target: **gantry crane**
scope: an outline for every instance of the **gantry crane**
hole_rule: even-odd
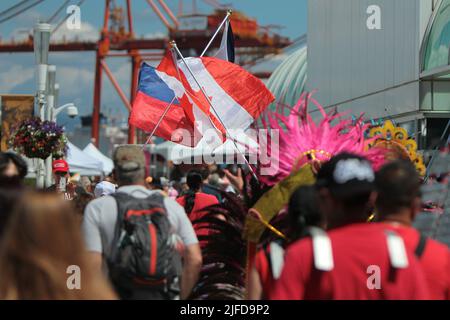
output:
[[[126,108],[129,112],[137,89],[139,68],[142,61],[147,60],[160,60],[168,46],[170,40],[175,40],[183,49],[191,49],[198,53],[202,50],[225,15],[225,10],[230,5],[223,5],[214,0],[202,0],[214,7],[216,11],[211,15],[203,15],[198,13],[196,0],[192,0],[192,14],[183,14],[184,2],[180,0],[178,7],[178,15],[174,14],[164,0],[133,0],[135,1],[146,1],[168,30],[167,37],[147,39],[139,39],[135,37],[133,22],[132,0],[121,0],[125,8],[118,6],[116,0],[105,0],[103,15],[103,21],[99,41],[50,41],[50,51],[96,51],[94,90],[91,135],[94,143],[98,146],[99,140],[103,73],[108,77]],[[275,53],[290,44],[289,39],[271,34],[262,27],[258,26],[256,20],[248,18],[242,13],[233,14],[231,21],[236,37],[235,43],[238,62],[242,64],[251,63],[269,53]],[[121,88],[107,64],[107,58],[126,57],[131,60],[131,84],[128,96]],[[40,4],[46,0],[23,0],[0,13],[0,24],[16,17],[22,13]],[[0,42],[0,52],[33,52],[33,39],[31,33],[25,41]],[[65,0],[50,17],[47,22],[52,23],[71,1]],[[190,28],[189,21],[190,17],[195,21],[204,20],[204,28]],[[128,143],[136,143],[136,138],[135,128],[129,126]],[[67,14],[55,27],[54,32],[71,16]],[[211,46],[217,48],[221,42],[217,39]],[[81,7],[86,0],[80,0],[76,4]]]

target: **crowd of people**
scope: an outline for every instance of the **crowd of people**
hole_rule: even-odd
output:
[[[38,190],[26,183],[27,164],[20,156],[12,152],[0,153],[0,223],[2,242],[3,264],[0,270],[2,275],[9,274],[8,281],[2,277],[3,298],[48,299],[83,298],[166,299],[187,298],[198,280],[202,263],[201,249],[198,238],[211,233],[200,224],[193,227],[192,221],[202,218],[202,209],[221,202],[221,192],[226,189],[238,192],[207,167],[203,166],[190,172],[178,182],[170,182],[167,178],[146,176],[145,158],[141,149],[135,146],[119,147],[114,154],[115,168],[112,174],[103,178],[71,175],[68,163],[62,159],[52,161],[52,168],[54,184],[45,190]],[[173,273],[173,284],[153,285],[158,290],[148,290],[147,283],[130,291],[113,281],[110,269],[117,244],[117,229],[123,214],[135,208],[139,198],[144,209],[155,204],[147,201],[149,197],[160,197],[162,207],[167,216],[170,226],[166,234],[174,237],[174,253],[179,256],[179,267]],[[67,266],[78,265],[83,272],[82,290],[71,291],[66,285]],[[158,238],[152,245],[164,249]]]
[[[217,298],[310,300],[335,299],[450,299],[450,253],[448,247],[424,236],[411,225],[421,210],[421,179],[413,165],[405,160],[389,161],[377,172],[365,157],[351,153],[341,153],[312,166],[315,183],[297,183],[287,202],[275,219],[266,222],[253,206],[270,187],[260,185],[251,174],[245,174],[244,166],[223,168],[204,166],[193,168],[177,181],[147,176],[145,155],[139,146],[118,146],[113,154],[114,168],[112,175],[97,181],[71,174],[67,162],[61,159],[53,162],[54,185],[46,190],[38,190],[26,184],[27,166],[20,156],[7,152],[0,155],[0,299],[200,299]],[[254,255],[246,251],[245,225],[249,215],[257,216],[265,229]],[[69,266],[75,266],[81,270],[79,289],[67,285]]]

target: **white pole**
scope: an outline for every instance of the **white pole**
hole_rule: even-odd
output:
[[[55,105],[55,92],[56,70],[56,65],[48,65],[47,86],[47,103],[46,107],[44,120],[48,121],[52,121],[52,115]],[[45,160],[45,169],[44,173],[45,179],[45,187],[47,188],[52,185],[52,154]]]
[[[45,168],[44,167],[44,160],[37,158],[36,161],[35,169],[36,173],[36,188],[41,189],[43,189],[45,185],[45,181],[44,172]]]
[[[200,56],[201,57],[203,57],[207,51],[218,34],[222,28],[223,26],[228,20],[232,13],[232,10],[228,10],[226,16],[222,22],[219,26],[214,34],[205,48]]]
[[[180,57],[199,88],[210,106],[216,115],[219,121],[224,128],[226,132],[227,137],[229,137],[232,141],[238,153],[240,153],[242,156],[253,176],[256,180],[258,180],[256,175],[250,165],[244,154],[242,153],[238,147],[236,142],[235,139],[228,134],[228,130],[218,114],[215,109],[209,97],[205,91],[203,87],[199,82],[195,76],[189,65],[187,63],[184,57],[178,48],[174,40],[169,44],[175,49],[177,53]],[[211,122],[213,121],[209,118]]]
[[[46,159],[45,160],[45,187],[47,188],[51,186],[52,184],[52,155],[51,155]],[[46,116],[45,120],[52,121],[52,115],[54,107],[54,104],[55,98],[53,94],[49,94],[47,97],[47,109]]]
[[[45,92],[47,81],[48,56],[50,36],[51,29],[51,25],[43,23],[37,23],[34,29],[33,42],[33,50],[35,54],[36,62],[37,98],[41,120],[45,120],[46,96],[46,92]],[[44,169],[44,161],[40,159],[37,159],[36,164],[36,184],[37,188],[43,188],[45,182]]]
[[[176,96],[174,96],[174,97],[170,103],[165,109],[163,113],[155,126],[147,140],[143,146],[143,150],[145,147],[150,141],[154,135],[157,129],[168,112],[171,106],[172,106],[176,99]]]
[[[36,168],[36,187],[39,189],[43,189],[45,186],[45,164],[44,160],[40,159],[38,159],[37,158],[35,170]],[[37,97],[39,109],[39,115],[41,120],[44,121],[46,116],[47,104],[46,100],[45,91],[46,90],[42,91],[38,87]],[[40,71],[44,71],[43,65],[39,65],[38,68]],[[45,68],[45,72],[47,72],[47,68]],[[42,75],[38,75],[38,77],[42,77]],[[47,67],[46,64],[45,67]]]
[[[43,189],[45,186],[45,165],[44,160],[40,159],[37,159],[36,174],[36,187],[39,189]]]

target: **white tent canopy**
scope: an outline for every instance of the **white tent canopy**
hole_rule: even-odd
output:
[[[102,153],[94,144],[90,143],[83,149],[83,152],[96,159],[102,162],[103,166],[103,170],[105,175],[109,174],[113,171],[114,165],[113,161]]]
[[[245,136],[235,137],[239,151],[237,151],[235,145],[232,140],[228,139],[225,143],[214,149],[210,147],[206,139],[202,139],[195,148],[188,147],[168,141],[152,147],[154,153],[162,155],[168,161],[172,161],[176,164],[184,163],[188,163],[194,159],[195,163],[202,163],[202,161],[208,162],[225,163],[234,163],[234,156],[238,155],[241,159],[240,154],[253,155],[257,154],[259,145],[255,141]],[[252,150],[250,151],[244,145],[248,145]]]
[[[104,175],[103,163],[95,158],[87,154],[80,149],[68,141],[67,163],[69,164],[70,172],[77,173],[83,176],[100,175]]]

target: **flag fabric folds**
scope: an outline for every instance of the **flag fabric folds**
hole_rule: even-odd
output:
[[[221,44],[218,50],[215,55],[216,58],[224,60],[235,63],[235,54],[234,39],[234,35],[232,29],[230,20],[227,20],[226,24],[225,24],[223,36],[221,42]]]
[[[262,82],[239,66],[224,60],[213,57],[191,58],[185,59],[192,72],[206,94],[207,99],[187,68],[183,61],[176,61],[169,50],[159,66],[155,69],[144,63],[141,69],[139,84],[139,91],[134,102],[130,118],[131,124],[148,132],[154,128],[166,108],[173,100],[173,104],[155,134],[167,140],[194,147],[208,130],[215,131],[224,143],[230,130],[235,129],[246,130],[275,98]],[[187,141],[177,141],[171,136],[178,129],[185,129],[195,136]]]
[[[195,146],[199,141],[189,141],[189,139],[183,138],[182,134],[176,134],[183,129],[190,133],[194,138],[194,128],[192,122],[187,118],[183,109],[176,98],[174,93],[159,76],[157,69],[143,62],[140,70],[138,91],[135,98],[129,120],[130,124],[146,132],[152,132],[169,104],[173,103],[156,130],[155,135],[164,139],[182,144],[188,146]]]

